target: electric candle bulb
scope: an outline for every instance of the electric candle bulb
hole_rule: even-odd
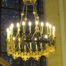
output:
[[[49,28],[53,27],[51,26],[53,25],[49,24]]]
[[[9,28],[6,29],[7,35],[7,39],[11,38],[10,37],[10,32]]]
[[[39,22],[37,19],[35,22],[35,31],[38,32],[39,30],[39,26],[38,28]]]
[[[25,26],[25,22],[23,20],[22,25]]]
[[[14,26],[13,22],[11,25],[12,29]]]
[[[18,23],[16,24],[17,28],[17,36],[19,34],[20,30],[20,24]]]
[[[14,24],[12,23],[9,28],[10,28],[11,32],[13,30],[14,26]]]
[[[28,25],[31,26],[33,24],[29,21]]]
[[[53,26],[53,39],[55,36],[55,26]]]
[[[15,25],[18,27],[21,25],[18,23]]]
[[[31,25],[32,25],[30,21],[29,20],[28,26],[29,24],[29,30],[31,34]]]
[[[46,24],[46,27],[50,26],[49,25],[48,21]]]
[[[7,28],[6,30],[7,34],[9,32],[9,28]]]
[[[14,24],[12,23],[9,28],[11,33],[12,35],[13,33]]]
[[[23,28],[23,33],[25,33],[25,22],[23,20],[22,24]]]
[[[48,35],[45,35],[44,38],[48,39]]]
[[[37,41],[37,38],[33,39],[36,41]]]
[[[40,25],[41,25],[41,34],[43,34],[43,30],[44,24],[42,21]]]
[[[41,24],[42,28],[44,25],[44,23],[42,21]]]
[[[35,23],[37,26],[39,23],[39,21],[37,19]]]
[[[13,37],[13,40],[15,40],[15,37]]]
[[[53,30],[55,30],[55,26],[53,26]]]

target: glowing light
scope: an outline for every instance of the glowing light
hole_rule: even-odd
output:
[[[29,21],[28,25],[31,26],[33,24]]]
[[[13,22],[11,25],[12,29],[14,26]]]
[[[44,24],[45,23],[41,22],[41,26],[44,26]]]
[[[44,38],[48,39],[48,35],[45,35]]]
[[[13,41],[14,40],[17,38],[13,37]]]
[[[37,38],[33,39],[36,41],[37,41]]]
[[[6,30],[7,34],[9,32],[9,28],[7,28]]]
[[[25,22],[23,20],[22,25],[25,26]]]
[[[14,26],[14,24],[12,23],[9,28],[11,29],[9,30],[13,30]]]
[[[55,27],[53,25],[53,38],[55,38]]]
[[[7,39],[10,39],[10,35],[11,33],[9,29],[9,28],[6,29],[7,35]]]
[[[53,26],[53,30],[55,30],[55,26]]]
[[[38,19],[37,21],[36,19],[35,24],[38,25],[39,23]]]
[[[49,24],[49,28],[53,27],[51,26],[53,25]]]
[[[18,23],[15,25],[18,27],[21,25]]]
[[[49,25],[48,21],[46,24],[47,28]]]

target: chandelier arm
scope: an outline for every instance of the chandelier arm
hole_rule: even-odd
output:
[[[21,19],[20,24],[22,24],[22,19],[25,14],[24,10],[25,12],[25,6],[24,4],[23,9],[21,13]]]
[[[33,39],[33,38],[36,33],[36,31],[35,31],[31,39]]]
[[[36,3],[34,4],[33,5],[33,10],[34,14],[33,12],[35,19],[36,21],[36,17],[38,16],[36,5],[38,4]]]

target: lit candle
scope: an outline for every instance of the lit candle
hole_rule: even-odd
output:
[[[16,24],[17,28],[17,34],[19,34],[20,28],[20,24],[18,23]]]
[[[16,38],[14,36],[13,38],[14,42]]]
[[[14,24],[12,23],[9,28],[10,28],[11,33],[13,36],[13,32]]]
[[[25,33],[25,22],[23,20],[22,24],[23,28],[23,33]]]
[[[31,25],[32,25],[30,21],[29,20],[28,26],[29,24],[29,30],[31,34]]]
[[[55,27],[53,25],[53,38],[55,38]]]
[[[37,19],[35,22],[36,28],[39,24],[39,21]]]
[[[43,30],[44,24],[45,23],[41,22],[41,34],[43,34]]]
[[[7,39],[10,39],[10,32],[9,28],[6,29],[7,35]]]
[[[48,35],[45,35],[44,38],[47,39],[48,39]]]

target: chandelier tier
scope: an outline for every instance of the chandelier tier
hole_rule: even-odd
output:
[[[24,4],[26,7],[26,12],[23,11],[25,10],[22,11],[21,16],[23,17],[24,15],[24,20],[21,19],[21,21],[17,23],[16,24],[16,25],[12,23],[6,30],[7,32],[7,41],[6,39],[7,43],[7,51],[8,55],[12,55],[15,60],[17,58],[20,57],[24,60],[26,61],[28,59],[32,57],[33,58],[37,60],[42,56],[46,56],[46,58],[49,54],[54,52],[55,50],[55,26],[52,25],[47,22],[44,22],[39,20],[39,15],[38,17],[37,11],[35,7],[36,7],[35,4],[36,4],[36,0],[23,0]],[[29,5],[33,5],[33,14],[35,18],[35,21],[34,19],[35,22],[33,22],[29,20],[28,21],[27,15],[28,11],[27,13],[27,6]]]

